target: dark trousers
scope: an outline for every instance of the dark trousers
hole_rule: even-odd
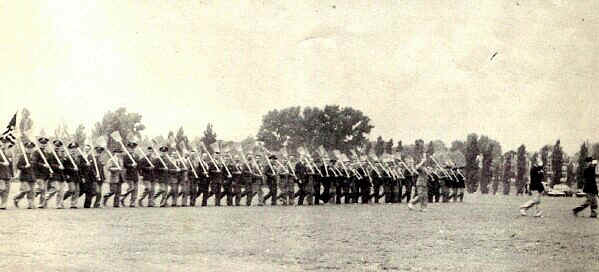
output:
[[[336,186],[335,199],[335,203],[337,204],[341,204],[341,198],[342,198],[344,194],[343,193],[343,188],[342,184],[338,184],[338,186]]]
[[[597,211],[596,213],[597,207],[597,199],[596,194],[587,193],[586,195],[586,199],[584,203],[574,209],[574,212],[577,213],[581,211],[590,206],[591,212],[591,217],[597,217]]]
[[[317,181],[318,178],[315,178],[313,184],[313,189],[314,203],[315,205],[319,205],[321,194],[321,185],[320,181]]]
[[[221,197],[226,197],[226,205],[228,206],[232,206],[233,204],[232,185],[230,180],[223,182],[223,191]]]
[[[330,199],[331,195],[330,191],[331,185],[331,181],[325,181],[323,182],[322,183],[323,187],[323,191],[321,195],[321,199],[322,199],[324,203],[328,203],[328,202]]]
[[[406,202],[410,202],[412,190],[412,185],[409,183],[402,183],[401,187],[400,188],[400,196],[399,203],[404,197],[406,200]]]
[[[109,197],[114,196],[113,201],[113,207],[119,207],[120,203],[121,187],[121,183],[110,183],[109,187],[109,191],[108,193],[104,195],[105,201],[106,203],[106,201]]]
[[[380,194],[381,188],[382,187],[381,184],[375,183],[373,186],[373,190],[372,195],[374,199],[374,203],[379,203]]]
[[[222,197],[221,188],[221,184],[219,183],[212,182],[210,185],[211,188],[210,195],[213,195],[215,200],[215,206],[220,206],[220,202]]]
[[[190,206],[194,206],[196,205],[196,201],[199,191],[199,181],[196,179],[192,179],[190,183],[189,193],[190,197]]]
[[[201,206],[207,206],[207,201],[210,196],[209,185],[208,183],[202,183],[202,182],[198,184],[198,192],[196,195],[196,199],[200,197],[202,197],[201,202]]]
[[[84,208],[91,208],[92,204],[92,200],[95,196],[97,201],[97,194],[96,190],[95,183],[91,182],[85,182],[87,183],[82,183],[80,189],[80,193],[81,195],[85,195],[84,202]]]

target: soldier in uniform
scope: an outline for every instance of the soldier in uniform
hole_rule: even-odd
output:
[[[439,179],[440,175],[431,167],[426,168],[430,174],[430,176],[428,180],[428,202],[430,203],[435,202],[439,202],[440,194],[440,188]]]
[[[233,180],[233,172],[235,172],[235,169],[232,161],[228,159],[228,158],[225,154],[223,161],[223,169],[226,166],[229,171],[232,175],[223,178],[223,191],[221,195],[221,198],[226,197],[226,205],[228,206],[232,206],[233,204],[233,194],[232,190]]]
[[[101,191],[101,187],[105,179],[105,174],[103,170],[104,164],[100,155],[104,151],[103,147],[98,146],[95,149],[96,154],[93,154],[93,152],[89,152],[87,161],[92,162],[89,164],[93,164],[89,167],[86,184],[87,186],[87,192],[84,201],[84,208],[88,208],[92,207],[92,198],[96,198],[93,207],[98,209],[102,195]]]
[[[278,184],[280,193],[277,197],[277,199],[281,199],[284,206],[289,205],[293,202],[293,183],[291,171],[287,165],[286,167],[287,161],[283,159],[281,163],[278,168],[279,180]]]
[[[261,174],[259,175],[254,177],[254,178],[253,182],[255,187],[253,192],[257,193],[258,201],[258,206],[262,206],[265,204],[264,189],[265,185],[266,187],[266,178],[264,173],[262,169],[263,169],[265,165],[266,164],[262,162],[262,156],[257,154],[255,157],[256,167],[257,168],[253,171]]]
[[[178,183],[180,178],[180,174],[181,170],[179,162],[175,161],[174,156],[176,156],[176,153],[174,149],[172,150],[168,149],[171,153],[169,157],[167,154],[168,174],[168,184],[170,188],[166,196],[164,204],[166,205],[166,201],[170,198],[172,198],[171,207],[177,207],[178,193],[179,185]]]
[[[318,199],[323,201],[323,203],[328,203],[330,196],[331,180],[334,176],[332,172],[328,172],[328,176],[326,171],[329,171],[329,167],[325,164],[325,158],[321,158],[319,161],[318,168],[319,166],[320,172],[324,175],[317,177],[317,179],[319,184],[322,185],[322,193],[319,192],[319,194]],[[320,186],[319,189],[320,191]]]
[[[48,189],[48,183],[51,177],[50,168],[49,164],[47,164],[45,158],[47,159],[50,156],[46,149],[49,139],[41,135],[38,139],[39,146],[39,150],[33,152],[33,161],[37,162],[33,166],[36,173],[36,183],[38,188],[38,192],[40,196],[40,204],[37,208],[47,208],[46,198],[45,196]],[[44,156],[44,158],[41,157]]]
[[[412,158],[408,158],[406,161],[407,169],[406,167],[403,171],[404,179],[402,180],[400,192],[401,196],[399,202],[401,202],[403,198],[405,198],[407,203],[410,203],[411,198],[412,194],[412,189],[415,183],[415,180],[417,177],[416,173],[413,172],[413,162]]]
[[[344,190],[346,186],[345,183],[345,177],[337,166],[337,161],[335,160],[330,160],[331,166],[331,170],[335,172],[335,174],[333,180],[335,192],[335,203],[337,204],[341,204],[342,202],[341,200],[344,195]],[[352,167],[352,165],[348,163],[348,166]],[[333,189],[332,187],[331,190]]]
[[[109,187],[109,192],[103,195],[103,206],[107,208],[107,202],[110,197],[113,196],[113,207],[118,208],[120,204],[121,185],[123,178],[123,173],[124,169],[123,164],[122,151],[118,147],[113,150],[113,157],[107,162],[106,168],[110,174],[108,179]]]
[[[583,171],[583,177],[584,181],[583,188],[583,192],[586,193],[586,199],[584,203],[577,207],[573,209],[573,215],[577,216],[579,212],[590,206],[591,211],[590,218],[596,218],[597,214],[596,210],[598,205],[597,204],[597,197],[598,191],[596,181],[596,166],[597,162],[591,157],[586,157],[585,162],[586,166]]]
[[[71,197],[71,209],[77,209],[77,203],[80,195],[81,189],[81,185],[84,181],[83,178],[87,173],[83,167],[89,166],[83,161],[83,157],[77,153],[77,148],[80,146],[74,142],[67,145],[68,151],[73,161],[69,161],[65,166],[65,170],[64,171],[66,180],[68,187],[67,191],[63,198],[65,200]]]
[[[393,167],[387,162],[383,162],[380,167],[384,170],[385,166],[382,165],[386,163],[386,167],[387,171],[381,171],[384,173],[382,182],[383,184],[383,190],[385,199],[385,203],[393,203],[393,184],[395,181],[395,176],[394,178],[391,168]]]
[[[139,168],[138,170],[139,159],[135,152],[135,148],[137,147],[137,143],[131,141],[126,144],[128,155],[124,156],[123,160],[125,170],[125,174],[124,176],[128,189],[121,197],[121,205],[125,206],[124,202],[127,196],[131,195],[129,207],[133,208],[136,206],[136,202],[138,193],[139,183]]]
[[[383,170],[380,162],[379,161],[375,161],[374,167],[376,167],[381,176],[379,176],[373,168],[370,173],[370,174],[373,178],[372,179],[372,196],[374,200],[374,203],[379,203],[379,198],[383,196],[380,194],[381,188],[383,185],[387,176],[387,174]]]
[[[312,179],[313,190],[314,204],[316,205],[320,205],[321,193],[321,184],[322,180],[326,174],[325,173],[321,171],[317,175],[316,172]],[[316,168],[318,168],[318,170],[323,169],[324,169],[321,159],[317,159],[314,163]]]
[[[28,203],[28,209],[33,209],[33,202],[34,194],[33,189],[36,179],[35,166],[37,162],[33,160],[32,152],[35,144],[31,142],[24,143],[25,150],[25,154],[21,155],[20,156],[17,162],[17,167],[20,171],[20,182],[21,180],[20,192],[13,200],[15,207],[19,207],[18,204],[19,201],[26,196]]]
[[[188,157],[188,165],[196,171],[189,175],[189,182],[190,188],[189,186],[190,206],[196,207],[196,201],[199,192],[199,188],[200,178],[202,174],[201,169],[202,169],[197,160],[195,155],[197,154],[192,150]]]
[[[0,209],[5,210],[6,208],[10,190],[11,181],[13,178],[13,166],[11,156],[8,155],[9,148],[6,140],[0,137],[0,150],[3,153],[6,160],[2,160],[5,158],[0,158],[1,162],[0,163]]]
[[[154,207],[154,188],[157,183],[157,173],[156,166],[161,164],[160,160],[154,157],[154,151],[152,146],[147,146],[145,158],[140,159],[139,164],[139,169],[142,179],[144,190],[141,196],[138,201],[138,206],[143,207],[142,201],[148,196],[147,207]]]
[[[247,164],[242,165],[241,182],[245,187],[243,195],[245,195],[246,199],[246,206],[250,206],[255,193],[257,193],[258,187],[254,183],[254,178],[261,177],[252,170],[253,164],[253,159],[251,155],[247,155],[246,159]]]
[[[189,198],[190,184],[190,180],[189,175],[190,171],[187,166],[186,160],[182,160],[178,159],[177,163],[181,171],[179,173],[177,177],[180,190],[179,191],[179,196],[180,194],[182,199],[181,202],[181,206],[184,207],[188,206]]]
[[[266,164],[263,169],[263,173],[264,173],[266,178],[266,182],[269,188],[269,193],[263,198],[266,200],[271,197],[271,205],[276,207],[277,203],[277,197],[278,193],[277,192],[279,180],[279,176],[277,172],[276,163],[277,158],[275,155],[271,155],[266,159],[270,160],[270,164]]]
[[[232,191],[231,196],[234,198],[230,201],[234,201],[235,206],[240,206],[241,198],[242,194],[241,192],[242,182],[241,178],[242,172],[242,166],[240,162],[239,156],[235,156],[233,163],[229,165],[230,172],[231,170],[232,172],[232,176],[231,181]],[[229,197],[227,200],[227,204],[230,202]]]
[[[176,170],[175,164],[172,163],[167,154],[168,154],[169,148],[166,146],[160,146],[159,151],[161,152],[159,160],[160,164],[159,168],[155,172],[158,185],[158,190],[153,197],[154,200],[161,196],[160,207],[166,207],[167,193],[167,187],[169,179],[169,175],[171,170]]]
[[[308,205],[312,205],[313,201],[312,194],[313,189],[311,180],[312,180],[315,174],[313,170],[308,165],[304,164],[304,162],[299,160],[295,167],[295,172],[298,178],[298,184],[299,188],[298,195],[298,205],[303,205],[304,200],[306,197]]]
[[[56,209],[63,209],[63,197],[66,179],[64,171],[64,164],[70,163],[65,156],[65,152],[62,147],[63,147],[63,143],[59,140],[54,140],[53,144],[55,148],[54,153],[55,151],[56,156],[53,155],[47,158],[50,165],[54,171],[54,173],[51,177],[50,184],[50,189],[47,193],[45,203],[54,196],[56,197]]]
[[[99,177],[95,183],[95,200],[93,206],[95,208],[100,208],[100,204],[103,196],[102,189],[103,184],[106,180],[106,175],[105,168],[107,164],[108,157],[104,155],[105,147],[101,146],[94,147],[95,153],[91,156],[95,156],[95,160],[99,171]]]
[[[210,176],[208,170],[209,170],[209,166],[207,167],[206,165],[202,166],[202,165],[208,158],[207,153],[203,153],[202,156],[203,163],[202,161],[198,161],[198,169],[202,169],[203,174],[200,174],[199,179],[199,191],[196,197],[197,198],[202,197],[201,204],[201,206],[207,206],[207,202],[210,196]],[[203,172],[206,167],[205,171],[207,172]]]
[[[447,165],[445,166],[445,170],[446,171],[438,173],[441,175],[440,182],[441,198],[443,203],[447,203],[449,200],[449,193],[450,195],[449,189],[451,185],[452,181],[449,171],[451,171],[451,166]]]
[[[459,201],[462,202],[463,202],[464,193],[465,185],[465,176],[462,174],[461,169],[463,169],[463,167],[458,167],[456,170],[457,181],[455,187],[456,185],[457,191],[456,189],[457,194],[455,199],[453,200],[456,201],[459,197]]]
[[[219,152],[215,152],[214,157],[215,162],[209,163],[209,174],[211,179],[210,182],[210,195],[214,196],[215,206],[220,206],[220,202],[222,197],[221,194],[221,187],[223,183],[224,176],[221,168],[224,166],[222,164],[221,167],[217,167],[218,162],[220,158]]]

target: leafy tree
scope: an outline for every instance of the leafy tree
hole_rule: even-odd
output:
[[[463,155],[465,152],[466,146],[464,142],[462,141],[456,140],[451,143],[450,151],[453,152],[457,151],[462,152]]]
[[[527,168],[527,161],[526,163],[527,157],[526,148],[523,144],[518,148],[517,157],[517,167],[516,186],[517,194],[523,194],[524,190],[524,187],[526,183],[525,181],[525,177]]]
[[[468,135],[466,143],[466,149],[465,158],[466,164],[465,169],[466,183],[467,191],[471,193],[475,192],[478,188],[479,182],[479,173],[478,175],[479,168],[477,158],[480,152],[478,142],[478,136],[473,133]]]
[[[548,170],[546,169],[545,169],[548,164],[549,154],[549,150],[552,148],[548,145],[546,145],[542,147],[540,151],[541,161],[543,166],[545,170],[546,171]]]
[[[86,136],[85,127],[83,124],[80,124],[75,131],[72,141],[76,143],[80,146],[82,146],[85,144],[87,135]]]
[[[393,153],[393,149],[394,143],[392,138],[390,138],[385,144],[385,153],[391,154]]]
[[[210,145],[216,142],[217,140],[217,134],[213,131],[213,127],[211,123],[208,123],[203,133],[203,138],[202,136],[201,140],[204,144],[208,150],[208,151],[212,153],[213,151]]]
[[[141,131],[145,130],[145,125],[141,124],[142,115],[138,113],[128,113],[125,107],[122,107],[113,112],[109,110],[103,117],[102,121],[96,123],[92,131],[92,135],[95,137],[102,136],[108,136],[118,130],[125,143],[131,137],[141,138]],[[112,137],[108,137],[108,141],[107,145],[110,150],[118,143],[115,143]]]
[[[385,142],[384,142],[382,137],[380,136],[377,137],[376,143],[374,147],[374,151],[376,155],[380,157],[384,152],[385,148]]]
[[[556,143],[553,148],[552,157],[552,168],[553,176],[552,181],[550,186],[553,187],[553,185],[558,184],[559,184],[562,176],[563,155],[563,151],[560,145],[560,140],[557,140]]]
[[[435,152],[435,147],[432,141],[431,140],[427,146],[426,151],[427,156],[431,157]]]
[[[423,159],[422,158],[425,148],[424,150],[424,141],[421,139],[417,139],[419,140],[416,140],[413,148],[413,152],[412,156],[417,164],[419,162]]]
[[[573,162],[569,162],[567,166],[567,171],[566,184],[570,187],[571,187],[575,180],[575,173],[574,164]]]
[[[402,141],[401,140],[397,142],[397,147],[396,145],[395,152],[396,152],[401,154],[404,150],[404,148],[402,144]]]
[[[589,155],[588,156],[589,151],[587,145],[583,143],[580,148],[579,155],[577,171],[576,179],[577,183],[577,188],[583,188],[584,181],[583,172],[584,161]]]
[[[487,146],[487,148],[483,154],[483,167],[481,173],[481,177],[480,184],[481,194],[488,194],[488,186],[492,178],[491,165],[492,167],[493,158],[493,154],[494,144],[492,143]]]
[[[505,156],[503,174],[503,194],[505,195],[509,195],[511,185],[510,182],[511,178],[513,178],[513,167],[514,157],[516,153],[512,151],[510,151],[505,154]],[[522,190],[522,187],[520,187],[520,188],[516,190]],[[518,186],[518,182],[517,185],[515,186]]]
[[[256,137],[259,141],[263,141],[268,149],[275,150],[280,149],[283,143],[287,140],[289,149],[293,150],[302,145],[306,145],[309,149],[313,150],[322,145],[325,149],[330,150],[336,149],[346,152],[350,149],[365,146],[368,141],[366,137],[373,127],[370,123],[370,118],[364,115],[361,111],[348,107],[342,108],[336,105],[327,105],[322,109],[315,107],[307,107],[302,110],[300,107],[292,107],[279,110],[273,110],[268,112],[262,119],[262,124]]]

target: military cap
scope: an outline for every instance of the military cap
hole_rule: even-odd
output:
[[[62,141],[61,141],[57,139],[52,142],[55,147],[59,147],[63,146],[63,145]]]
[[[127,143],[127,147],[132,148],[136,148],[138,144],[134,142],[131,141]]]
[[[101,146],[97,146],[93,148],[97,151],[101,151],[105,150],[105,148]]]
[[[43,137],[39,137],[38,140],[38,142],[41,144],[47,144],[49,141],[49,139],[45,137],[41,136]]]
[[[30,149],[35,147],[35,144],[32,142],[26,142],[24,145],[24,147]]]
[[[159,148],[159,151],[162,152],[168,152],[169,148],[167,146],[163,146]]]
[[[68,149],[74,149],[79,147],[80,146],[76,143],[74,142],[69,144],[68,145]]]
[[[275,155],[271,155],[267,158],[273,160],[277,160],[277,157]]]
[[[591,156],[585,158],[585,162],[592,162],[593,161],[593,157],[589,157]]]
[[[153,147],[152,146],[148,146],[147,149],[148,150],[153,150]]]

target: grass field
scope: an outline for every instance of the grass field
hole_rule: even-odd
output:
[[[334,205],[291,207],[232,207],[83,209],[73,210],[38,209],[32,210],[16,209],[10,205],[8,210],[0,212],[1,256],[0,271],[281,271],[318,271],[322,270],[359,271],[591,271],[599,271],[599,229],[597,220],[588,218],[588,210],[579,217],[573,217],[570,210],[583,200],[579,198],[544,198],[542,205],[546,215],[542,218],[522,217],[518,214],[518,206],[528,198],[512,196],[482,196],[475,194],[466,196],[464,203],[431,204],[425,213],[408,210],[406,204]]]

